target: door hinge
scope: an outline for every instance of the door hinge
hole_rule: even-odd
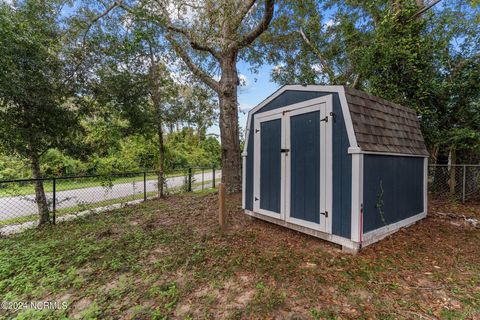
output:
[[[256,197],[255,196],[254,200],[257,201],[260,199]]]
[[[255,133],[258,133],[260,130],[259,129],[255,129]]]
[[[324,211],[326,212],[320,212],[321,215],[324,215],[327,219],[328,217],[328,211]]]

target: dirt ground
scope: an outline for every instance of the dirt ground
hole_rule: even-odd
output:
[[[14,316],[38,318],[52,317],[114,319],[403,319],[480,319],[480,228],[474,226],[474,218],[480,218],[480,204],[463,205],[433,201],[427,218],[364,249],[357,255],[344,254],[336,245],[278,226],[245,216],[240,208],[241,200],[239,195],[227,197],[227,231],[220,232],[217,225],[217,195],[212,193],[173,196],[161,201],[156,200],[108,213],[95,215],[48,229],[28,232],[13,238],[0,239],[0,290],[3,300],[42,300],[67,301],[68,307],[62,310],[26,310],[2,312],[7,317]],[[11,250],[21,246],[22,252]]]

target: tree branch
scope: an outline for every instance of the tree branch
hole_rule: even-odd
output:
[[[245,47],[249,45],[259,36],[267,29],[273,17],[274,12],[274,8],[275,0],[265,0],[265,12],[262,19],[256,27],[246,34],[238,41],[234,42],[229,46],[228,51],[234,51]]]
[[[103,13],[97,16],[93,19],[91,21],[90,25],[92,25],[99,20],[108,14],[114,9],[118,6],[120,5],[120,3],[116,1],[113,3],[108,7],[106,9]]]
[[[327,73],[329,78],[332,85],[334,84],[336,78],[334,73],[327,62],[323,57],[323,56],[319,50],[309,39],[305,34],[301,28],[300,27],[299,31],[304,41],[311,49],[317,57],[319,60],[323,70]]]
[[[106,7],[105,11],[91,19],[87,26],[87,27],[82,37],[82,43],[81,45],[83,49],[85,49],[87,36],[94,24],[107,15],[114,9],[118,6],[120,6],[120,3],[116,1],[111,4],[108,8],[106,4],[103,0],[99,0],[100,3]],[[65,78],[65,82],[67,82],[71,81],[80,68],[85,59],[85,52],[83,52],[80,61],[76,64],[74,68],[70,75],[69,75]]]
[[[357,89],[358,86],[360,81],[361,75],[362,74],[357,74],[354,79],[354,81],[351,86],[351,88]]]
[[[168,31],[172,31],[178,33],[182,35],[189,41],[190,45],[193,49],[210,53],[212,56],[218,60],[220,60],[220,54],[213,48],[202,44],[192,37],[190,33],[186,30],[180,27],[175,26],[170,19],[169,14],[167,10],[161,2],[156,1],[160,7],[161,14],[164,18],[166,23],[166,27]],[[200,8],[192,5],[185,4],[183,5],[189,6],[193,8]],[[158,21],[158,18],[153,16],[149,16],[153,19]]]
[[[175,52],[184,62],[194,75],[198,77],[216,92],[220,92],[220,84],[208,75],[207,73],[194,63],[186,51],[175,39],[171,32],[182,34],[189,41],[192,48],[198,50],[208,52],[217,59],[220,58],[219,54],[211,48],[201,45],[194,40],[187,31],[173,25],[170,20],[167,12],[165,8],[160,8],[165,19],[166,25],[168,31],[165,36],[172,46]],[[116,5],[128,12],[134,14],[134,12],[132,8],[123,4],[122,0],[118,0]],[[153,19],[159,22],[159,18],[148,15]]]
[[[243,20],[247,14],[253,6],[255,4],[256,0],[247,0],[245,4],[240,11],[237,17],[233,23],[234,29],[237,29],[240,25]]]
[[[428,10],[441,1],[442,0],[435,0],[429,3],[429,4],[425,6],[423,2],[421,2],[417,1],[417,4],[420,8],[420,10],[413,15],[412,18],[413,19],[418,17]],[[423,4],[423,7],[421,7],[419,6]]]
[[[198,77],[204,82],[211,88],[218,93],[220,90],[220,84],[207,74],[207,73],[194,63],[182,46],[175,40],[171,33],[167,33],[166,36],[167,40],[169,41],[177,55],[182,59],[192,72],[192,73]]]
[[[196,50],[208,52],[215,58],[220,61],[220,55],[217,51],[210,47],[206,45],[202,45],[191,36],[189,32],[181,28],[175,26],[169,22],[168,21],[167,29],[174,32],[182,34],[189,42],[191,47]]]

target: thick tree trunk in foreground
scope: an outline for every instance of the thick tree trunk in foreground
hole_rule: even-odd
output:
[[[238,76],[236,68],[236,53],[224,58],[221,62],[222,76],[220,82],[219,102],[220,114],[220,127],[222,151],[222,180],[226,185],[227,193],[231,194],[241,191],[241,161],[239,136],[237,91],[238,81]]]
[[[49,210],[47,201],[42,180],[34,180],[35,196],[35,201],[37,205],[38,209],[39,219],[39,227],[50,222],[49,215]],[[37,155],[31,155],[31,161],[32,175],[34,179],[38,179],[42,177],[40,167],[39,160]]]
[[[160,122],[157,132],[158,136],[159,148],[159,160],[158,167],[159,165],[158,182],[158,197],[163,199],[164,195],[164,158],[165,160],[164,151],[164,145],[163,130],[162,125]]]
[[[218,45],[209,46],[202,33],[196,33],[195,29],[198,25],[187,27],[178,26],[170,20],[169,10],[163,10],[163,18],[166,19],[168,32],[166,34],[166,38],[170,43],[176,53],[188,67],[191,72],[218,94],[220,111],[220,127],[222,150],[222,180],[225,184],[227,193],[233,193],[241,191],[241,164],[237,105],[237,96],[238,76],[236,68],[237,56],[239,51],[251,45],[268,27],[273,17],[275,6],[275,0],[263,0],[264,10],[262,18],[247,32],[239,33],[239,28],[244,22],[257,0],[244,1],[236,10],[238,11],[221,13],[212,23],[217,25],[220,31],[216,41]],[[177,37],[182,37],[190,44],[190,48],[196,51],[207,53],[220,64],[221,76],[220,82],[215,79],[198,64],[192,58]],[[203,30],[210,32],[212,26],[208,25],[209,30]],[[207,14],[205,20],[210,20]]]

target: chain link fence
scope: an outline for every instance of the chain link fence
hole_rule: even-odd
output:
[[[428,188],[430,197],[437,199],[447,199],[460,201],[464,202],[469,201],[476,201],[480,200],[480,165],[443,165],[429,165],[429,171],[428,178],[429,188]]]
[[[141,202],[159,195],[159,179],[158,172],[152,171],[130,172],[106,175],[75,176],[34,179],[5,180],[0,182],[0,234],[8,234],[14,232],[18,229],[37,225],[39,220],[37,201],[35,194],[35,183],[42,180],[50,216],[53,223],[57,220],[68,220],[92,212],[102,211],[122,206],[127,203]],[[213,168],[188,168],[184,169],[172,170],[164,174],[163,185],[164,195],[215,188],[221,178],[221,170]]]

